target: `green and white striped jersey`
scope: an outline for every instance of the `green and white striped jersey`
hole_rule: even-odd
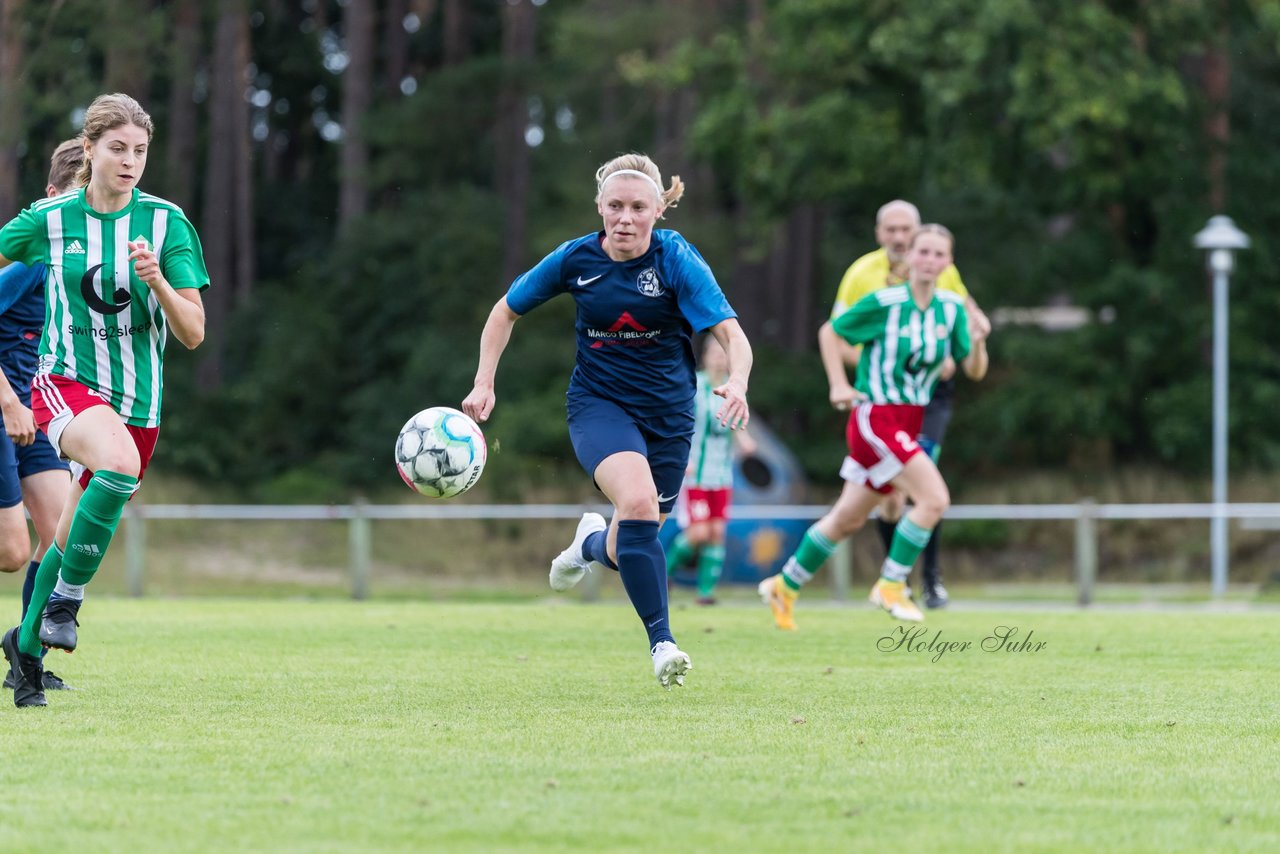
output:
[[[688,472],[684,485],[700,488],[719,488],[732,486],[733,436],[728,427],[721,424],[717,416],[724,401],[712,393],[713,385],[703,370],[696,373],[695,422]]]
[[[968,355],[971,345],[963,298],[951,292],[935,290],[931,303],[922,311],[914,302],[908,284],[884,288],[867,295],[833,321],[833,329],[849,343],[865,345],[858,364],[855,388],[876,404],[910,404],[923,406],[928,404],[947,355],[959,362]]]
[[[168,333],[164,314],[151,289],[134,274],[127,242],[143,239],[156,251],[162,273],[173,288],[208,288],[209,281],[197,233],[180,208],[167,201],[134,189],[131,203],[120,211],[106,214],[93,211],[86,201],[84,188],[33,204],[0,230],[0,254],[9,260],[48,264],[45,329],[40,346],[39,372],[57,374],[74,380],[101,394],[130,425],[153,427],[160,423],[163,353]]]

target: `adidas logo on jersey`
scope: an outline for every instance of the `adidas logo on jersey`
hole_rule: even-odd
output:
[[[64,254],[76,254],[85,255],[85,250],[78,239],[74,239],[64,250]]]

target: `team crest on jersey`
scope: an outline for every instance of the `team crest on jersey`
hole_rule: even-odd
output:
[[[637,285],[640,292],[644,295],[650,297],[659,297],[665,292],[654,268],[650,267],[641,272],[637,279]]]

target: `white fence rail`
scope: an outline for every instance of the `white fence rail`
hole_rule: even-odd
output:
[[[523,520],[576,519],[588,508],[609,514],[607,505],[559,504],[530,504],[502,505],[441,503],[398,505],[374,505],[358,501],[348,505],[207,505],[185,504],[149,505],[138,501],[128,504],[125,534],[127,587],[130,595],[142,596],[146,571],[146,531],[149,520],[313,521],[347,521],[349,529],[349,568],[352,598],[365,599],[369,593],[372,540],[370,523],[375,520]],[[1244,528],[1280,529],[1280,503],[1234,503],[1099,504],[1086,500],[1077,503],[1013,505],[960,505],[951,507],[944,518],[963,520],[1066,520],[1075,523],[1074,562],[1078,604],[1091,604],[1098,563],[1097,520],[1199,520],[1226,519],[1244,520]],[[733,509],[734,519],[815,520],[828,511],[829,505],[736,505]],[[847,599],[852,563],[847,545],[842,543],[834,557],[831,578],[833,596]],[[590,586],[583,593],[590,598],[594,591]]]

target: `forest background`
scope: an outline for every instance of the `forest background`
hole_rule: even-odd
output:
[[[814,336],[847,264],[873,247],[873,215],[882,202],[904,196],[957,233],[957,264],[979,302],[997,319],[990,377],[979,386],[962,381],[944,463],[959,488],[1045,470],[1085,488],[1131,467],[1200,479],[1210,467],[1210,296],[1202,257],[1190,239],[1212,213],[1230,213],[1255,242],[1240,258],[1230,300],[1232,471],[1268,476],[1280,466],[1277,260],[1268,238],[1280,222],[1280,4],[1271,0],[1077,0],[533,0],[173,0],[0,0],[0,210],[6,218],[43,194],[49,151],[77,131],[86,105],[99,92],[128,91],[147,107],[158,125],[143,188],[181,204],[201,233],[214,286],[206,294],[210,337],[195,354],[170,352],[160,468],[224,485],[253,500],[347,500],[355,490],[393,489],[392,440],[407,415],[430,404],[457,405],[470,388],[483,318],[512,279],[563,240],[600,227],[592,202],[595,166],[621,151],[642,150],[689,185],[685,200],[667,218],[706,255],[757,349],[750,401],[821,487],[834,487],[843,426],[828,404]],[[580,484],[561,411],[573,354],[572,301],[558,299],[521,321],[498,376],[498,407],[486,433],[497,447],[483,495],[516,501],[562,482]],[[1075,310],[1083,325],[1054,332],[1026,319],[1045,307]]]

